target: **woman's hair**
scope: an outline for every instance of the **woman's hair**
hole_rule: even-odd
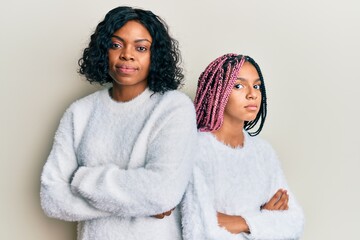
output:
[[[178,46],[178,42],[169,35],[166,23],[159,17],[154,14],[150,11],[128,7],[118,7],[108,12],[104,20],[97,25],[95,32],[91,35],[91,39],[88,47],[84,49],[83,56],[79,59],[78,63],[80,67],[79,73],[85,76],[88,81],[92,83],[96,82],[102,85],[106,83],[112,82],[112,78],[108,75],[108,50],[111,45],[111,36],[129,21],[134,20],[142,24],[149,32],[152,38],[151,50],[151,61],[149,74],[147,79],[150,90],[157,92],[163,93],[169,90],[177,89],[182,83],[183,78],[182,69],[179,65],[181,61],[181,58]]]
[[[244,62],[249,62],[255,67],[257,71],[262,84],[261,85],[260,89],[262,97],[259,111],[255,119],[251,121],[245,121],[244,125],[244,129],[248,131],[256,126],[260,120],[259,126],[257,130],[249,133],[252,136],[258,135],[262,130],[265,120],[267,112],[267,108],[266,93],[264,81],[260,68],[256,62],[251,57],[237,54],[226,54],[212,61],[202,73],[199,78],[197,90],[194,102],[196,109],[197,126],[200,131],[209,132],[217,130],[222,126],[224,110],[229,98],[231,92],[233,88],[239,72]]]

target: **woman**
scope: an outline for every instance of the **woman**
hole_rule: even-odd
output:
[[[303,227],[303,214],[293,195],[289,190],[278,160],[274,151],[268,143],[256,136],[261,132],[267,114],[266,101],[266,94],[263,76],[258,65],[251,57],[234,54],[226,54],[213,61],[200,76],[195,100],[197,123],[199,131],[199,148],[194,170],[194,176],[187,190],[183,203],[184,239],[295,239],[300,237]],[[257,130],[248,132],[257,126]]]
[[[68,221],[78,221],[78,239],[114,240],[125,239],[181,239],[180,220],[177,205],[181,200],[190,176],[192,165],[191,161],[196,137],[195,111],[192,102],[188,97],[176,90],[182,82],[182,70],[178,65],[180,57],[177,42],[169,36],[166,24],[152,12],[128,7],[119,7],[110,11],[98,25],[92,36],[88,47],[79,61],[80,71],[91,83],[112,83],[112,87],[101,90],[75,102],[66,110],[56,133],[53,147],[42,172],[41,181],[41,205],[48,216]]]

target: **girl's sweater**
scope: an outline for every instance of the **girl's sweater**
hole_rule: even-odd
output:
[[[70,106],[63,116],[55,136],[54,143],[41,175],[41,205],[48,216],[68,221],[78,221],[78,239],[83,240],[162,239],[166,240],[181,239],[179,212],[176,208],[169,217],[158,219],[150,216],[173,209],[181,200],[191,174],[193,151],[196,141],[196,129],[194,108],[190,98],[177,91],[170,91],[163,94],[154,93],[148,89],[129,102],[117,102],[112,100],[108,93],[108,89],[104,89],[77,101]]]
[[[245,140],[243,148],[232,148],[217,140],[213,134],[207,132],[199,133],[199,147],[192,180],[186,192],[182,207],[183,213],[184,240],[206,239],[210,240],[261,239],[298,239],[302,233],[304,221],[303,213],[289,189],[274,150],[268,143],[258,137],[251,137],[244,131]],[[233,234],[218,226],[216,212],[220,212],[230,215],[242,216],[246,221],[250,229],[251,234]],[[260,210],[261,206],[270,200],[279,188],[287,189],[289,194],[289,210],[278,211]]]

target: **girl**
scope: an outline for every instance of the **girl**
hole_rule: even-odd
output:
[[[184,239],[214,239],[218,240],[233,239],[298,239],[303,229],[303,213],[288,188],[278,160],[274,151],[268,143],[256,136],[262,129],[266,116],[266,94],[264,80],[259,67],[253,59],[247,56],[232,54],[227,54],[218,58],[210,64],[200,76],[195,100],[197,123],[199,131],[199,145],[198,154],[194,170],[194,177],[186,193],[183,203],[183,211]],[[257,130],[249,132],[257,125]]]
[[[56,134],[53,146],[42,173],[41,180],[41,205],[48,216],[68,221],[78,221],[78,239],[90,240],[151,239],[181,239],[180,222],[178,211],[176,207],[181,200],[190,176],[192,166],[191,162],[196,136],[195,112],[191,100],[177,90],[183,77],[182,70],[178,65],[180,58],[177,42],[169,36],[166,24],[152,12],[128,7],[119,7],[110,11],[98,25],[92,36],[88,47],[79,61],[80,71],[91,83],[112,83],[112,87],[96,92],[73,103],[66,111],[62,118]]]

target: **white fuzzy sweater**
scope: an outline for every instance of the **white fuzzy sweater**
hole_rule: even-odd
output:
[[[158,219],[150,216],[173,209],[181,200],[191,174],[194,147],[196,143],[196,128],[194,107],[190,99],[180,91],[169,91],[162,95],[147,89],[133,100],[121,103],[113,101],[108,94],[108,89],[104,89],[77,101],[68,108],[61,120],[51,152],[44,167],[41,178],[41,205],[48,216],[68,221],[78,221],[78,239],[83,240],[162,239],[167,240],[182,239],[181,234],[179,212],[177,208],[169,217]]]
[[[259,137],[251,137],[244,131],[245,140],[243,148],[232,148],[218,141],[212,133],[199,133],[199,147],[193,177],[186,192],[182,205],[184,234],[184,240],[193,240],[206,239],[213,240],[258,239],[299,239],[303,230],[304,218],[302,210],[297,203],[287,184],[275,153],[271,146]],[[231,215],[239,215],[245,219],[252,234],[232,234],[217,225],[216,211]],[[267,202],[279,188],[287,189],[289,193],[289,210],[283,211],[276,211],[260,210],[260,206]]]

